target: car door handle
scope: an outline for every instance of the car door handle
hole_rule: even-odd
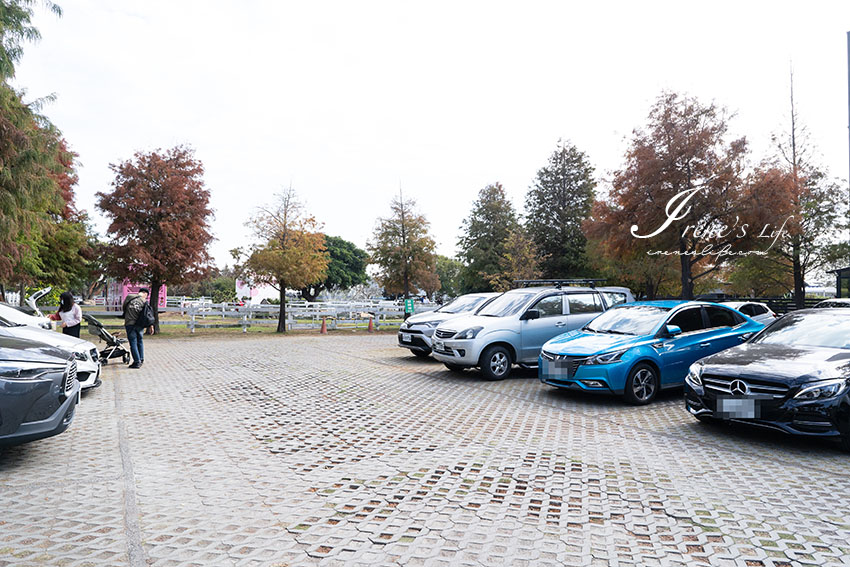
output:
[[[710,343],[706,342],[702,343],[700,343],[699,346],[701,348],[705,348],[710,347]]]
[[[554,325],[557,327],[565,327],[566,325],[566,323],[564,322],[559,322]]]

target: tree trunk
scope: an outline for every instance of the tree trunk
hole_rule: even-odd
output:
[[[300,290],[300,294],[303,299],[309,302],[315,302],[320,294],[322,290],[322,286],[309,286]]]
[[[686,251],[684,243],[680,242],[680,252],[683,252],[680,256],[681,275],[682,299],[689,300],[693,299],[693,283],[691,277],[691,267],[690,258],[683,253]]]
[[[20,306],[24,306],[25,304],[25,286],[23,283],[19,284],[19,300],[18,305]]]
[[[5,291],[5,286],[2,284],[0,284],[0,302],[6,302]]]
[[[805,306],[805,286],[804,277],[800,257],[800,248],[799,239],[795,236],[792,246],[792,264],[794,283],[794,293],[795,307],[802,310]]]
[[[160,332],[159,315],[159,303],[160,291],[162,286],[162,282],[153,280],[151,282],[151,288],[149,298],[149,303],[153,309],[154,317],[154,330],[153,334],[157,334]]]
[[[645,283],[645,296],[647,300],[654,300],[656,295],[656,288],[653,281],[647,279]]]
[[[281,333],[286,333],[286,307],[285,309],[286,296],[285,292],[286,286],[280,283],[280,299],[279,314],[278,323],[277,327],[276,332]]]

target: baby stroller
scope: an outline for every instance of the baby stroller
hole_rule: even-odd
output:
[[[122,346],[127,342],[127,338],[119,338],[108,331],[101,322],[91,315],[83,314],[83,318],[88,324],[88,330],[89,334],[93,335],[106,342],[106,348],[100,351],[100,359],[102,364],[107,364],[110,359],[117,358],[121,358],[123,363],[127,364],[130,359],[130,352]]]

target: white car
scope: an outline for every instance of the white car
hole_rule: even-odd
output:
[[[77,378],[82,389],[92,388],[100,385],[101,364],[98,350],[94,344],[88,341],[53,331],[34,326],[30,326],[20,323],[15,323],[0,316],[0,336],[36,341],[73,354],[77,364]]]
[[[10,322],[49,330],[53,327],[50,319],[44,316],[37,316],[28,314],[11,305],[4,303],[0,303],[0,317]]]
[[[451,318],[473,312],[482,306],[488,301],[500,295],[500,293],[492,292],[468,294],[461,296],[433,311],[413,315],[403,322],[398,333],[398,346],[409,349],[412,353],[418,357],[424,358],[430,355],[432,338],[435,330],[438,325]]]
[[[724,301],[723,304],[736,310],[756,321],[767,325],[780,316],[774,312],[765,304],[760,302],[742,301]]]

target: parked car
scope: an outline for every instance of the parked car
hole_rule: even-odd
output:
[[[820,302],[813,307],[815,308],[850,308],[850,298],[832,298]]]
[[[628,288],[552,287],[530,287],[511,290],[493,300],[474,314],[451,319],[439,325],[435,331],[432,343],[433,356],[451,370],[479,367],[485,378],[492,380],[504,379],[509,375],[513,364],[536,365],[542,345],[548,340],[570,329],[579,328],[618,301],[635,301]]]
[[[0,446],[16,445],[62,433],[72,422],[80,393],[80,386],[76,378],[76,361],[68,353],[45,344],[18,338],[0,337]]]
[[[766,325],[780,316],[772,311],[765,303],[748,301],[724,301],[723,304],[737,310],[747,316],[754,320]]]
[[[0,316],[0,336],[26,339],[46,344],[61,350],[66,351],[74,356],[77,363],[77,379],[80,383],[82,389],[97,387],[101,384],[100,376],[101,368],[100,356],[96,346],[88,341],[46,329],[11,322]]]
[[[702,421],[720,420],[745,423],[766,427],[794,435],[838,439],[845,450],[850,450],[850,312],[842,309],[807,309],[790,313],[777,320],[744,344],[698,361],[690,367],[685,386],[686,410]]]
[[[432,337],[437,326],[448,319],[476,311],[488,301],[500,295],[500,293],[492,292],[488,293],[476,293],[463,295],[433,311],[410,316],[400,327],[398,335],[398,346],[408,348],[414,355],[424,358],[431,354],[431,347]]]
[[[651,403],[661,389],[682,386],[690,364],[701,358],[739,344],[763,328],[761,324],[728,307],[705,302],[668,300],[640,302],[618,306],[595,318],[581,329],[562,334],[543,345],[538,366],[538,377],[544,383],[561,388],[621,395],[631,404],[646,404]]]
[[[49,330],[52,329],[52,322],[47,317],[28,314],[15,306],[5,303],[0,303],[0,316],[11,322],[31,326],[38,327]]]

